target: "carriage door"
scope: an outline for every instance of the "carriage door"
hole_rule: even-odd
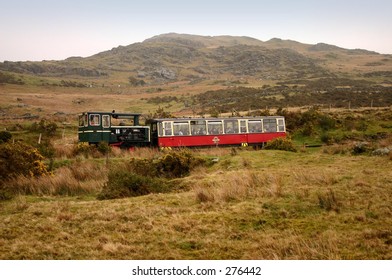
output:
[[[150,123],[151,139],[152,145],[154,146],[158,146],[158,136],[162,136],[158,134],[159,132],[159,127],[162,127],[162,123],[156,122],[158,121],[154,121]]]
[[[248,142],[248,133],[247,124],[247,120],[239,120],[240,124],[239,125],[239,132],[241,135],[241,144],[247,144]]]

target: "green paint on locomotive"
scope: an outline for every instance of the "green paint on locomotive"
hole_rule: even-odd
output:
[[[136,113],[131,114],[127,113],[118,113],[114,112],[85,112],[79,115],[79,119],[78,138],[79,142],[87,142],[90,144],[97,144],[101,142],[106,142],[112,145],[116,145],[128,147],[137,146],[145,146],[150,144],[150,126],[142,126],[139,124],[140,114]]]

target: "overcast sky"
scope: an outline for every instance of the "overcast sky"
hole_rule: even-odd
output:
[[[392,54],[392,0],[322,0],[318,1],[302,0],[197,0],[193,1],[181,0],[141,0],[137,1],[121,0],[0,0],[0,61],[22,61],[61,60],[71,56],[89,56],[121,45],[125,46],[160,34],[172,32],[201,35],[224,35],[249,36],[264,41],[275,37],[313,44],[322,42],[352,49],[357,48]]]

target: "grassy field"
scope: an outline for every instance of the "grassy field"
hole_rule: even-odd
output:
[[[81,158],[76,162],[69,161],[56,171],[54,177],[71,175],[63,170],[82,163],[72,172],[75,179],[77,169],[80,183],[90,187],[90,193],[69,196],[37,195],[20,195],[11,200],[0,202],[0,259],[392,259],[392,173],[392,159],[387,156],[355,156],[348,154],[336,154],[331,146],[319,149],[303,149],[298,153],[269,150],[248,150],[212,149],[193,152],[203,157],[220,159],[217,163],[209,167],[198,167],[189,176],[177,179],[179,183],[188,186],[185,190],[169,193],[100,201],[96,199],[94,193],[99,191],[104,184],[108,166],[116,162],[127,161],[131,156],[142,157],[155,157],[154,152],[136,152],[130,155],[118,155],[105,164],[106,159]],[[81,166],[96,173],[91,176],[83,175]]]
[[[87,110],[150,113],[160,107],[180,117],[193,115],[192,95],[229,87],[225,81],[214,83],[205,81],[195,84],[184,81],[153,86],[135,87],[110,85],[92,88],[69,88],[52,86],[20,85],[0,85],[0,131],[10,131],[14,139],[41,149],[47,156],[45,161],[53,175],[34,178],[19,177],[6,183],[22,193],[9,200],[0,201],[0,259],[392,259],[392,155],[370,156],[372,149],[392,146],[390,107],[349,110],[345,109],[312,112],[309,108],[286,108],[288,131],[299,151],[295,152],[243,149],[207,149],[191,153],[209,160],[213,158],[218,162],[210,166],[198,166],[188,176],[174,179],[175,191],[120,199],[97,200],[99,193],[107,185],[109,169],[128,162],[133,158],[155,158],[161,155],[158,151],[143,149],[130,153],[114,150],[108,158],[99,153],[77,154],[77,114]],[[44,119],[58,125],[55,136],[42,135],[43,144],[37,145],[40,131],[32,125]],[[177,101],[150,103],[152,97],[177,97]],[[366,150],[353,155],[353,146],[357,143],[367,142]],[[266,81],[250,80],[248,86],[263,86]],[[306,144],[325,145],[320,148],[305,148]]]

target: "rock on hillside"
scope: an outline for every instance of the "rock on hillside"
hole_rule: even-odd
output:
[[[44,76],[64,77],[63,76],[100,77],[106,80],[113,76],[124,77],[124,83],[130,77],[138,77],[149,83],[158,83],[167,81],[180,80],[218,79],[222,77],[250,77],[260,79],[280,80],[301,78],[306,79],[332,76],[331,69],[326,68],[325,58],[320,59],[319,52],[334,52],[347,55],[347,50],[326,44],[308,45],[288,40],[274,39],[264,42],[249,37],[229,36],[204,36],[170,33],[152,37],[140,43],[117,47],[86,58],[74,57],[61,61],[23,62],[8,62],[0,63],[0,70]],[[354,50],[358,54],[366,55],[368,54]],[[377,65],[381,63],[377,62],[369,65]],[[355,56],[346,56],[350,59]],[[339,60],[340,64],[344,62]]]

